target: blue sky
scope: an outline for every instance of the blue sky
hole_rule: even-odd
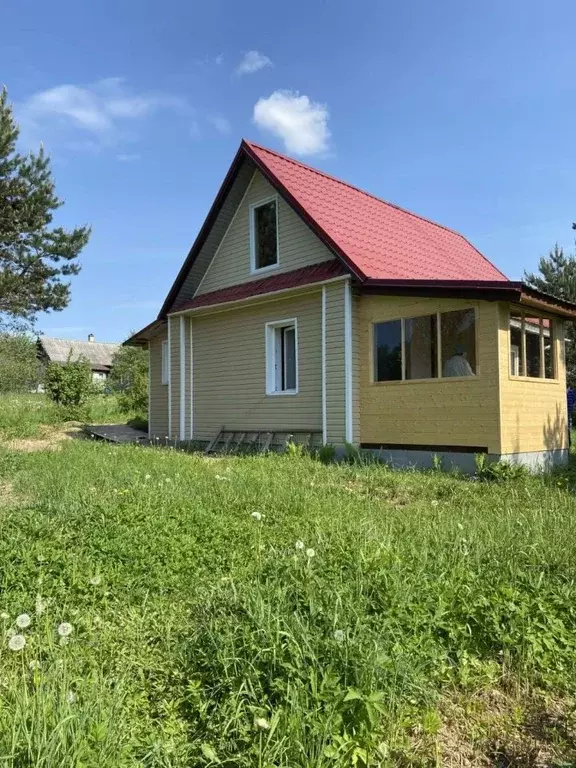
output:
[[[389,200],[461,231],[511,278],[517,278],[556,242],[572,247],[571,222],[576,219],[576,4],[571,0],[484,0],[480,4],[453,0],[396,2],[270,2],[118,0],[47,3],[7,0],[0,11],[0,24],[11,32],[0,48],[0,71],[22,126],[22,146],[35,147],[41,139],[51,154],[58,193],[67,201],[57,220],[65,225],[91,223],[94,233],[82,256],[83,272],[73,280],[71,305],[64,311],[40,317],[39,328],[48,334],[77,339],[93,331],[99,340],[119,340],[153,319],[203,220],[242,136],[291,154]]]

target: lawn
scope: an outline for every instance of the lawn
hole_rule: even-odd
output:
[[[574,691],[576,687],[576,509],[570,472],[551,478],[520,478],[501,483],[478,482],[437,472],[392,472],[382,465],[326,465],[305,456],[205,457],[162,448],[116,447],[98,441],[69,439],[52,450],[26,451],[0,446],[0,766],[115,768],[208,766],[318,768],[413,765],[576,765]],[[12,439],[19,419],[12,415],[10,435],[0,415],[0,431]],[[38,416],[21,409],[20,428]]]

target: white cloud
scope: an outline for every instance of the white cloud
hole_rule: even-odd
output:
[[[260,128],[271,132],[282,139],[288,151],[300,155],[311,155],[321,153],[327,150],[329,141],[331,135],[328,126],[329,113],[327,106],[320,103],[311,101],[308,96],[295,92],[278,90],[266,98],[260,98],[254,106],[253,121]]]
[[[34,94],[25,102],[18,107],[19,117],[27,134],[39,135],[74,131],[89,135],[101,146],[113,143],[121,136],[124,126],[146,117],[153,112],[167,109],[189,114],[190,108],[185,100],[173,95],[157,93],[134,93],[127,88],[122,78],[107,78],[86,86],[63,84]]]
[[[218,132],[223,135],[228,135],[231,131],[231,126],[229,121],[224,117],[220,115],[208,115],[207,120],[216,130]]]
[[[136,153],[129,154],[125,153],[116,154],[116,158],[118,161],[127,163],[139,161],[141,159],[141,155]]]
[[[268,66],[273,66],[272,61],[265,55],[255,50],[246,52],[236,70],[236,74],[241,75],[248,74],[252,74]]]

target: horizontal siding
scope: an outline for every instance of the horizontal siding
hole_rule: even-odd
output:
[[[321,294],[319,290],[296,298],[264,303],[246,308],[193,317],[194,366],[193,383],[194,411],[194,439],[210,440],[222,426],[234,430],[287,431],[301,429],[320,432],[322,428],[321,407]],[[266,387],[265,323],[295,317],[298,321],[298,361],[299,391],[297,395],[267,396]]]
[[[166,333],[151,339],[149,347],[150,369],[150,405],[149,409],[150,419],[149,431],[151,437],[164,438],[168,436],[168,386],[161,383],[161,353],[162,343],[167,337]]]
[[[275,194],[275,191],[258,170],[254,176],[246,194],[224,238],[197,291],[198,295],[234,285],[318,263],[334,258],[327,248],[282,198],[278,198],[279,254],[279,265],[277,269],[255,274],[250,274],[250,249],[249,216],[250,205]]]
[[[567,447],[566,373],[564,356],[563,323],[557,322],[555,345],[555,359],[558,378],[554,380],[533,379],[529,380],[510,376],[509,339],[509,306],[502,303],[499,307],[499,344],[501,375],[500,384],[501,418],[501,434],[502,454],[562,449]]]
[[[327,426],[327,442],[336,445],[342,445],[346,438],[346,409],[345,366],[344,313],[344,291],[345,281],[326,285],[326,404]]]
[[[360,440],[365,443],[385,443],[407,445],[450,445],[487,447],[490,452],[499,453],[498,356],[497,346],[498,314],[496,304],[445,299],[365,296],[360,299],[358,337],[360,405]],[[371,324],[376,322],[466,308],[473,306],[477,308],[477,353],[479,365],[479,375],[465,380],[448,380],[372,383]]]

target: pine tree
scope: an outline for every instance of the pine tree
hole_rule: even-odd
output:
[[[90,227],[81,227],[68,231],[60,227],[51,227],[54,212],[64,203],[56,195],[49,160],[42,147],[37,154],[22,155],[15,150],[20,128],[15,122],[5,88],[0,95],[0,324],[12,325],[19,320],[31,323],[38,312],[64,309],[70,301],[70,285],[66,278],[78,274],[80,267],[77,258],[90,237]]]
[[[568,301],[576,302],[576,254],[565,254],[563,249],[556,244],[547,257],[541,257],[538,265],[539,275],[525,272],[524,279],[527,284],[539,290]],[[574,323],[566,323],[566,360],[568,383],[576,389],[576,335]]]

